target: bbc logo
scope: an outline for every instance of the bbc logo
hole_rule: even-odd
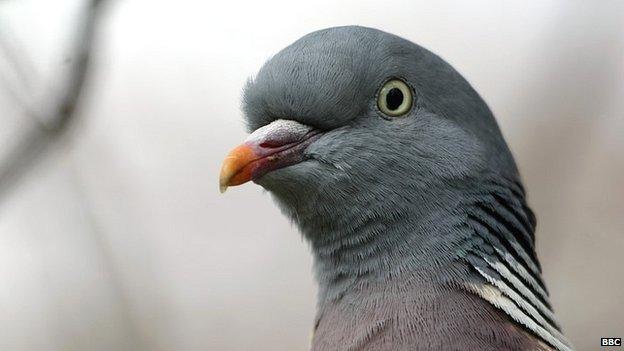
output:
[[[601,346],[622,346],[622,343],[621,338],[601,338]]]

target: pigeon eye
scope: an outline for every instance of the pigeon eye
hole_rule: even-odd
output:
[[[377,104],[380,111],[386,115],[394,117],[404,115],[411,109],[413,101],[413,97],[411,89],[406,83],[399,79],[392,79],[385,83],[379,92],[377,99]]]

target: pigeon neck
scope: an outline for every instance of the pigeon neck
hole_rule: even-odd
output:
[[[391,198],[402,194],[389,194],[387,200],[368,204],[365,208],[353,205],[346,209],[335,207],[327,207],[327,212],[320,215],[314,223],[299,222],[301,230],[311,243],[314,254],[317,279],[320,287],[322,301],[340,296],[355,287],[370,284],[394,282],[398,284],[416,279],[423,283],[440,284],[451,279],[459,279],[467,272],[456,269],[467,249],[466,245],[475,239],[475,220],[485,219],[489,222],[503,220],[505,216],[498,218],[495,209],[507,206],[506,201],[513,201],[520,210],[526,212],[528,236],[532,235],[535,223],[531,218],[532,214],[524,202],[524,194],[519,183],[502,184],[498,182],[481,180],[439,189],[428,189],[418,194],[419,203],[403,199]],[[532,259],[538,265],[532,245],[532,236],[518,242],[520,246],[528,245],[526,251],[533,255]],[[405,205],[388,207],[388,203]],[[498,235],[494,232],[487,235]]]
[[[312,246],[315,260],[315,269],[321,292],[331,299],[331,295],[339,295],[350,288],[355,284],[381,282],[387,282],[389,278],[407,275],[435,279],[436,275],[444,274],[447,269],[451,269],[457,248],[461,245],[461,239],[452,228],[461,225],[461,218],[453,214],[461,196],[454,189],[447,189],[443,191],[420,193],[419,203],[401,201],[389,197],[384,201],[369,205],[365,208],[351,208],[346,210],[333,208],[334,213],[323,214],[324,222],[315,221],[314,226],[299,225]],[[404,203],[404,206],[387,207],[388,203]]]

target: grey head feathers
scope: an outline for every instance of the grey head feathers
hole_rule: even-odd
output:
[[[282,210],[298,227],[311,244],[315,260],[315,273],[320,286],[318,323],[322,326],[324,313],[366,287],[384,284],[375,301],[384,306],[384,293],[413,281],[424,282],[438,292],[458,289],[497,309],[522,330],[535,338],[548,349],[570,350],[570,345],[561,332],[552,310],[535,251],[535,218],[528,206],[515,163],[493,116],[486,104],[465,79],[440,57],[409,41],[375,29],[349,26],[326,29],[308,34],[272,57],[248,83],[244,91],[243,108],[249,130],[253,131],[278,119],[292,120],[324,131],[323,136],[306,148],[307,161],[271,172],[254,181],[270,192]],[[392,78],[402,79],[413,90],[414,106],[405,116],[390,118],[381,113],[376,103],[380,87]],[[361,309],[374,308],[363,304]]]

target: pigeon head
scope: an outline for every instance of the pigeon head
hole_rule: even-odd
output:
[[[306,230],[318,231],[319,227],[338,225],[335,216],[351,222],[363,213],[392,215],[407,207],[432,206],[442,191],[446,191],[450,184],[459,184],[464,179],[478,177],[484,170],[508,173],[507,177],[517,177],[514,162],[488,107],[463,77],[441,58],[412,42],[378,30],[355,26],[325,29],[306,35],[272,57],[248,83],[244,90],[243,109],[251,135],[243,144],[232,151],[224,163],[220,181],[221,189],[252,180],[272,193],[285,212]]]

